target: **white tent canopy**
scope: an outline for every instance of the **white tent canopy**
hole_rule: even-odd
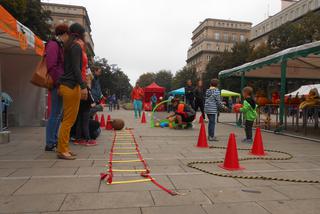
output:
[[[311,84],[309,85],[304,85],[302,86],[298,89],[290,93],[286,94],[286,96],[291,96],[289,95],[294,96],[298,95],[301,96],[308,95],[310,90],[316,88],[320,93],[320,84]]]

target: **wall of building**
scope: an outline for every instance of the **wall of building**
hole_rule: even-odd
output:
[[[282,25],[290,21],[296,20],[297,19],[301,17],[310,11],[312,11],[320,8],[320,0],[301,0],[289,6],[283,10],[271,17],[265,20],[252,28],[250,37],[250,41],[257,44],[256,40]],[[264,42],[267,40],[262,40],[260,41]]]

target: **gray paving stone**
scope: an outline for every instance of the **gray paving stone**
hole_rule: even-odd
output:
[[[265,209],[254,202],[245,202],[241,203],[219,203],[212,205],[203,205],[203,207],[206,211],[207,213],[211,213],[232,214],[269,214],[269,212],[265,210]]]
[[[117,208],[140,207],[145,207],[154,205],[153,201],[149,192],[145,191],[146,192],[130,192],[126,191],[126,192],[99,193],[87,193],[69,194],[63,204],[61,210],[65,211],[70,210],[81,210],[96,209]]]
[[[17,170],[13,168],[11,169],[0,169],[0,177],[4,177],[8,176]]]
[[[27,181],[27,179],[0,179],[0,195],[10,195],[15,191]]]
[[[274,214],[302,214],[318,214],[320,209],[320,199],[312,199],[310,200],[295,200],[285,201],[287,200],[280,201],[282,200],[276,201],[268,201],[258,202],[258,205],[259,204],[271,213]]]
[[[184,194],[182,195],[172,196],[167,193],[163,191],[151,191],[151,193],[155,202],[155,205],[158,206],[187,205],[211,204],[211,202],[207,196],[201,191],[196,189],[192,190],[179,190],[178,192]]]
[[[142,213],[145,214],[181,214],[179,213],[188,214],[206,214],[206,212],[202,209],[200,205],[189,205],[185,206],[171,206],[167,207],[163,206],[159,207],[152,207],[142,208]]]
[[[41,213],[44,214],[141,214],[141,212],[139,208],[122,208],[120,209],[111,209],[93,210],[75,211],[69,211],[53,212]]]
[[[320,198],[320,189],[317,188],[311,185],[306,184],[304,185],[297,185],[291,184],[293,185],[281,186],[273,186],[272,188],[281,193],[287,196],[292,199],[307,199]]]
[[[269,187],[249,187],[251,188],[245,187],[231,187],[229,188],[223,187],[219,188],[203,189],[204,193],[213,201],[218,203],[219,202],[245,202],[254,201],[275,200],[285,200],[289,199],[289,198],[282,194],[274,190]],[[251,191],[259,191],[259,193],[253,192]]]
[[[93,160],[75,160],[71,161],[65,160],[59,160],[51,167],[91,167],[93,163]]]
[[[36,160],[28,161],[23,160],[17,161],[14,160],[10,161],[0,161],[0,168],[9,169],[16,168],[46,168],[51,167],[54,163],[55,161],[50,160],[46,161],[34,161]]]
[[[50,176],[69,175],[74,175],[77,170],[77,168],[22,168],[24,169],[19,169],[10,175],[10,177],[33,176]]]
[[[241,186],[243,185],[236,180],[231,178],[226,178],[214,176],[212,175],[205,174],[203,175],[192,175],[184,176],[186,175],[169,176],[175,186],[179,189],[198,188],[204,188],[228,186],[228,187],[233,186]]]
[[[45,195],[35,195],[29,196],[31,195],[13,196],[0,196],[0,213],[12,213],[33,212],[58,211],[65,197],[66,196],[62,194],[54,195],[43,194]]]
[[[99,178],[35,178],[31,179],[24,185],[15,193],[16,195],[35,194],[47,194],[67,193],[90,192],[98,192],[99,184]]]

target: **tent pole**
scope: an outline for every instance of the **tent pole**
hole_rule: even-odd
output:
[[[285,101],[286,83],[286,77],[287,61],[285,58],[281,63],[281,80],[280,97],[280,115],[279,113],[280,125],[282,126],[284,121],[284,117]]]
[[[242,95],[242,91],[245,86],[246,82],[245,84],[245,72],[242,72],[241,75],[241,88],[240,95],[241,93],[241,98],[243,98]]]

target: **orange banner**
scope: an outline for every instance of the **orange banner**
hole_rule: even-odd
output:
[[[35,50],[36,54],[41,55],[39,56],[43,56],[44,54],[45,46],[42,40],[37,36],[35,36]]]
[[[0,28],[1,30],[18,39],[17,24],[16,19],[9,13],[0,5]]]

